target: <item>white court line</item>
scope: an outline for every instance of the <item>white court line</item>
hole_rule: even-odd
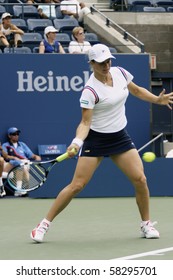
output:
[[[161,253],[170,252],[168,251],[173,251],[173,247],[168,247],[170,248],[167,248],[156,250],[143,253],[132,255],[127,256],[119,258],[111,259],[112,260],[123,260],[123,259],[125,260],[134,259],[146,256],[153,255],[157,255]]]

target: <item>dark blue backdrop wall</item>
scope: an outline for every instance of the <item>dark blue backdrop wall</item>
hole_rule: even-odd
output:
[[[22,131],[20,140],[24,141],[30,146],[33,151],[37,153],[38,144],[69,144],[75,135],[76,127],[80,121],[81,113],[79,102],[81,91],[90,74],[90,72],[86,55],[23,55],[7,54],[5,55],[0,55],[1,67],[0,83],[1,87],[1,142],[5,141],[6,133],[8,127],[14,126],[18,127]],[[150,140],[150,104],[141,101],[130,95],[127,102],[128,130],[137,147],[138,148]],[[149,55],[145,54],[131,55],[124,55],[116,54],[116,60],[112,60],[112,66],[118,65],[125,68],[134,75],[134,82],[149,89],[150,83]],[[57,192],[56,188],[59,179],[57,173],[61,174],[61,183],[67,183],[62,179],[69,176],[70,181],[76,163],[75,159],[62,163],[61,172],[59,173],[57,169],[50,174],[48,181],[43,188],[31,193],[31,196],[55,196]],[[104,196],[111,195],[111,191],[107,192],[104,187],[107,183],[107,180],[113,180],[113,177],[109,176],[110,171],[116,172],[116,167],[110,168],[106,158],[104,166],[104,174],[99,181],[96,174],[94,181],[88,184],[99,184],[99,193],[93,189],[86,196]],[[124,195],[128,194],[125,189],[123,193]],[[47,188],[46,184],[52,187]],[[132,190],[129,194],[134,194]]]
[[[64,143],[69,144],[75,133],[76,127],[80,120],[81,112],[79,105],[79,100],[82,89],[90,74],[88,62],[86,56],[82,55],[27,55],[4,54],[0,55],[1,67],[0,81],[1,101],[1,139],[3,142],[8,127],[12,126],[16,126],[22,130],[21,139],[25,141],[36,153],[38,144]],[[148,141],[150,132],[149,117],[149,111],[150,105],[131,96],[127,102],[127,113],[129,121],[128,129],[135,142],[138,147]],[[142,86],[149,88],[150,84],[149,56],[144,54],[142,55],[117,55],[116,60],[112,60],[113,65],[118,65],[123,67],[129,71],[134,75],[134,81]]]

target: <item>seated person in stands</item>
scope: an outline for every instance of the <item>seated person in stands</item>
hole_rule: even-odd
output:
[[[22,30],[15,25],[11,23],[11,21],[12,15],[9,13],[3,13],[1,18],[0,31],[0,46],[9,47],[13,47],[13,46],[17,47],[21,47],[22,45],[22,35],[24,34],[23,30]]]
[[[35,4],[34,0],[26,0],[26,4],[31,5]]]
[[[51,18],[56,18],[56,9],[55,9],[56,7],[55,2],[52,0],[42,0],[42,3],[48,4],[46,5],[39,5],[38,8],[38,12],[40,16],[40,18],[48,19]]]
[[[78,26],[80,27],[75,27],[72,32],[72,35],[74,39],[74,41],[71,41],[68,48],[69,53],[74,54],[84,54],[88,53],[89,49],[91,48],[91,44],[87,41],[85,41],[85,35],[83,27],[82,27]]]
[[[90,8],[88,8],[84,2],[79,3],[77,0],[65,0],[67,1],[62,1],[60,7],[61,11],[65,18],[65,16],[70,16],[76,18],[81,26],[83,26],[84,16],[90,13],[91,13]]]
[[[80,4],[80,8],[81,8],[78,15],[78,21],[80,25],[80,26],[84,26],[84,19],[85,15],[89,14],[90,12],[91,14],[91,11],[89,7],[88,8],[84,2],[81,2]]]
[[[7,133],[8,135],[8,141],[4,143],[3,143],[2,147],[4,151],[4,152],[8,154],[8,162],[5,164],[4,169],[5,172],[9,172],[13,167],[18,165],[22,162],[26,162],[30,160],[40,161],[41,159],[42,158],[38,155],[34,154],[28,146],[23,142],[19,141],[19,138],[20,130],[15,127],[10,127],[12,128],[9,128]],[[22,187],[22,183],[21,181],[17,181],[18,187],[20,188]],[[14,195],[17,196],[21,196],[21,193],[16,191]],[[23,191],[22,194],[25,194]]]
[[[66,1],[62,1],[60,5],[60,9],[63,15],[66,16],[74,17],[74,18],[78,19],[80,10],[81,10],[81,8],[78,1],[76,0],[64,0]]]
[[[40,42],[39,51],[40,54],[47,53],[59,53],[64,54],[65,52],[62,46],[56,39],[56,33],[59,31],[52,26],[49,26],[45,28],[44,33],[44,39]]]

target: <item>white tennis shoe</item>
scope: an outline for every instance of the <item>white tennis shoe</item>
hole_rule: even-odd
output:
[[[6,194],[6,190],[5,192],[4,186],[0,186],[0,197],[4,197]]]
[[[160,237],[160,236],[159,232],[154,228],[154,225],[158,223],[156,222],[146,221],[148,222],[141,222],[141,237],[149,239],[153,239],[151,238],[156,239]]]
[[[44,220],[39,224],[38,225],[38,226],[32,230],[30,235],[31,239],[35,241],[35,242],[42,243],[44,238],[44,236],[48,230],[50,226],[50,223],[45,222],[45,220]]]

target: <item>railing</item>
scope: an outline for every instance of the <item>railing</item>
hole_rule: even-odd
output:
[[[129,40],[133,42],[133,44],[139,47],[140,47],[141,51],[141,53],[144,53],[145,51],[145,47],[143,42],[142,44],[142,42],[132,35],[119,25],[110,19],[105,15],[101,12],[94,6],[95,4],[90,7],[91,11],[92,14],[96,13],[95,12],[99,14],[101,17],[105,19],[105,23],[108,27],[112,27],[117,30],[121,35],[122,33],[123,38],[127,41]]]
[[[164,135],[165,134],[161,133],[154,138],[148,142],[140,148],[139,147],[138,152],[140,152],[150,145],[154,143],[155,145],[155,141],[159,139],[160,137],[160,152],[161,156],[164,156],[164,151],[163,147],[164,139]]]

